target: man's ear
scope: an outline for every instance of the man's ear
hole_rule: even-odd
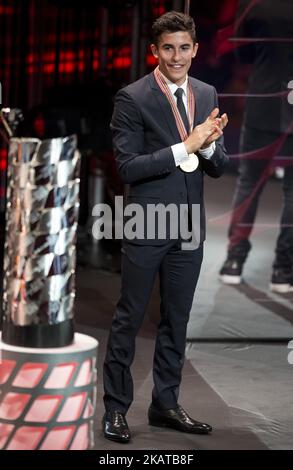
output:
[[[197,54],[198,49],[199,45],[198,43],[195,43],[193,47],[193,51],[192,58],[194,58]]]
[[[150,45],[152,53],[155,58],[158,58],[158,54],[157,47],[155,44],[151,44],[151,47]]]

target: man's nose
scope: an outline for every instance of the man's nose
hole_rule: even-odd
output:
[[[181,50],[176,50],[175,48],[173,55],[173,60],[175,61],[179,61],[181,56],[180,51]]]

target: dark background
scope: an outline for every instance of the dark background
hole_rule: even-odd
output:
[[[109,123],[116,91],[124,85],[137,79],[152,70],[157,65],[149,49],[151,25],[154,19],[170,9],[183,11],[186,2],[182,0],[103,0],[0,0],[0,81],[2,85],[2,106],[22,108],[25,118],[18,130],[18,135],[43,138],[77,134],[82,156],[80,226],[86,225],[90,213],[89,190],[89,177],[99,171],[103,174],[105,202],[111,202],[116,194],[123,194],[123,185],[117,173],[112,150]],[[239,139],[251,66],[250,60],[239,62],[239,52],[252,45],[235,39],[235,23],[243,21],[249,12],[258,2],[251,0],[239,19],[238,0],[190,0],[190,13],[195,20],[198,34],[199,52],[191,67],[190,74],[215,86],[218,92],[221,112],[227,112],[229,116],[229,125],[225,131],[225,140],[230,159],[228,171],[234,172],[237,168]],[[0,133],[0,214],[2,245],[4,229],[6,168],[7,164],[7,143]],[[256,23],[254,34],[259,29]],[[291,42],[284,47],[293,47]]]
[[[149,32],[154,18],[173,8],[183,11],[185,1],[140,0],[114,1],[83,0],[79,2],[68,0],[0,0],[0,80],[2,84],[3,106],[23,108],[25,121],[18,133],[22,135],[37,136],[41,138],[63,135],[75,132],[79,135],[79,144],[83,152],[104,161],[111,178],[114,191],[121,192],[121,185],[111,160],[111,141],[108,128],[114,93],[122,86],[152,70],[155,64],[149,48]],[[237,0],[222,1],[207,0],[203,1],[191,1],[191,14],[196,20],[200,45],[199,53],[190,73],[216,86],[219,92],[245,89],[245,73],[234,69],[235,56],[227,38],[233,25]],[[4,208],[6,157],[5,142],[1,139],[0,161],[1,181],[0,190],[1,212]],[[237,151],[237,126],[232,115],[227,144],[230,151]],[[238,100],[225,100],[225,111],[233,111],[241,106]]]

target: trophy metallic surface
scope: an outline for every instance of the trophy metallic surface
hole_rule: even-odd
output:
[[[4,267],[3,325],[2,340],[8,344],[26,347],[61,347],[71,344],[74,335],[73,320],[73,308],[75,292],[74,282],[76,253],[75,244],[79,204],[79,175],[80,157],[75,136],[42,140],[31,138],[10,138],[8,165],[6,232]]]
[[[73,308],[75,292],[74,282],[76,253],[75,243],[79,204],[79,175],[80,155],[76,148],[77,144],[75,136],[40,141],[33,138],[11,138],[9,143],[4,278],[4,305],[3,329],[0,333],[0,449],[9,450],[84,450],[93,447],[93,422],[96,404],[96,361],[98,342],[90,336],[74,333],[73,322]]]

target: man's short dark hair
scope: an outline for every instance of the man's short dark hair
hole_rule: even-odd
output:
[[[196,33],[194,21],[192,17],[183,13],[175,11],[171,11],[164,14],[155,20],[152,26],[152,40],[155,45],[158,45],[159,40],[160,36],[164,33],[172,33],[180,31],[185,31],[189,33],[194,44],[196,43]]]

